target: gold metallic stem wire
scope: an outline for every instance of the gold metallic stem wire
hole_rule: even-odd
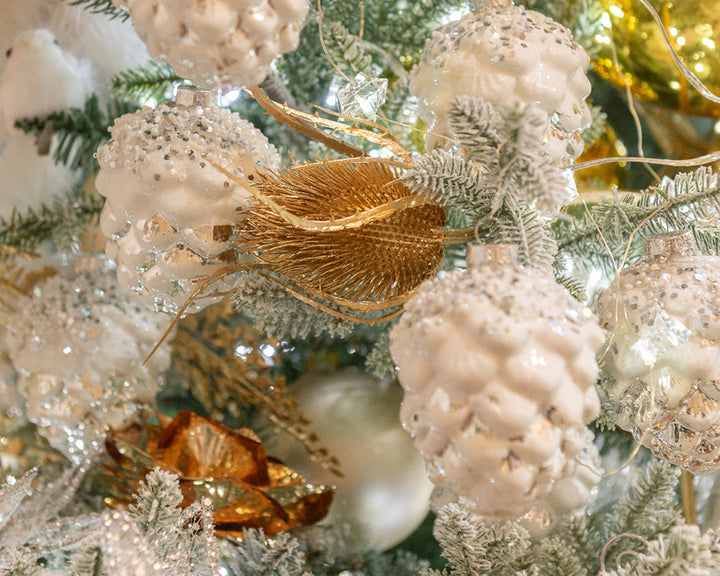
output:
[[[686,524],[698,525],[694,482],[694,476],[689,472],[685,470],[682,470],[680,476],[680,495],[683,509],[683,513]]]

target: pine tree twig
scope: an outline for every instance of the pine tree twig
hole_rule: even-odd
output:
[[[63,0],[71,6],[80,6],[91,13],[96,14],[103,14],[109,16],[110,19],[119,19],[123,22],[127,20],[130,16],[130,13],[126,10],[116,7],[111,0]]]
[[[171,65],[163,62],[155,61],[150,61],[143,65],[117,73],[111,80],[111,89],[116,98],[127,101],[137,101],[143,103],[151,99],[160,102],[166,100],[171,97],[172,89],[175,85],[188,82],[175,73]]]
[[[34,252],[44,241],[53,240],[62,248],[70,248],[85,233],[88,223],[100,213],[105,201],[98,195],[90,193],[81,186],[74,190],[65,197],[56,199],[51,204],[44,204],[36,209],[29,209],[24,214],[15,209],[8,220],[0,218],[0,245],[14,249],[22,253]]]
[[[57,140],[53,154],[54,161],[65,165],[72,169],[82,169],[87,175],[96,172],[98,168],[97,162],[94,156],[98,147],[109,139],[108,128],[118,116],[136,111],[138,107],[131,103],[115,100],[110,102],[105,111],[100,109],[97,95],[93,94],[86,101],[83,107],[57,111],[43,117],[26,118],[15,121],[15,126],[24,132],[39,135],[44,131],[47,124],[52,123],[54,135]]]

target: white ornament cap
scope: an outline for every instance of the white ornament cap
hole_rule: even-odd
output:
[[[644,255],[646,263],[659,260],[666,260],[674,256],[687,255],[693,255],[696,251],[692,234],[688,232],[682,233],[673,232],[673,233],[666,234],[649,237],[644,241],[643,248]]]
[[[512,244],[492,244],[488,245],[472,245],[468,247],[467,258],[467,264],[469,268],[478,268],[484,265],[493,263],[508,266],[515,266],[519,263],[517,246]]]
[[[176,101],[176,106],[193,107],[197,106],[204,107],[217,106],[217,97],[213,92],[206,90],[201,90],[187,86],[182,86],[177,88]]]
[[[480,13],[488,11],[493,11],[505,6],[510,6],[513,4],[512,0],[472,0],[471,5],[472,11],[476,13]]]

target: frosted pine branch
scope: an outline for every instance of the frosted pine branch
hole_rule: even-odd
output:
[[[697,525],[681,525],[673,528],[668,535],[661,535],[655,540],[647,542],[646,549],[617,562],[615,569],[607,571],[609,576],[713,576],[720,567],[720,555],[715,546],[715,535],[711,532],[702,535]]]
[[[419,194],[426,194],[438,202],[453,207],[464,215],[477,218],[486,214],[490,209],[491,191],[486,188],[483,167],[444,150],[436,150],[415,160],[415,168],[408,170],[403,177],[404,182],[410,189]]]
[[[256,274],[240,274],[233,286],[236,290],[235,301],[235,309],[251,320],[255,328],[261,332],[279,338],[300,339],[325,333],[332,337],[341,337],[349,334],[353,328],[353,324],[316,309],[292,296],[275,284]]]
[[[543,576],[586,576],[588,572],[572,547],[561,539],[556,537],[550,537],[541,541],[539,545],[537,554],[540,568],[540,574]]]
[[[133,503],[129,507],[131,515],[144,532],[151,534],[160,534],[178,523],[180,516],[179,506],[183,499],[179,488],[177,475],[155,468],[147,475],[145,480],[141,483],[137,493],[133,495]]]
[[[324,31],[325,44],[334,60],[351,78],[360,73],[368,73],[372,62],[371,56],[366,53],[358,37],[352,34],[340,22],[334,21],[328,24]]]
[[[462,147],[467,148],[471,151],[471,156],[477,158],[496,150],[500,143],[506,139],[503,135],[503,119],[497,110],[488,102],[482,99],[465,96],[459,96],[451,102],[449,112],[449,121],[452,132]]]
[[[639,195],[613,194],[612,198],[606,198],[590,209],[590,216],[568,223],[559,223],[554,230],[560,251],[569,254],[578,265],[586,268],[599,267],[611,274],[615,272],[611,254],[619,264],[630,242],[628,264],[640,259],[642,240],[649,235],[674,231],[692,231],[698,241],[698,245],[710,250],[720,248],[717,238],[716,214],[720,211],[720,186],[716,175],[710,168],[701,168],[692,172],[677,174],[674,179],[664,179],[660,186],[650,188]]]
[[[481,517],[473,514],[465,507],[459,504],[449,504],[442,508],[438,514],[435,525],[434,535],[443,548],[443,556],[448,562],[450,576],[480,576],[490,573],[498,573],[509,566],[528,551],[530,543],[528,534],[524,528],[513,522],[496,522],[488,523]]]

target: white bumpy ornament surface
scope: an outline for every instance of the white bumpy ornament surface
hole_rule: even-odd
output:
[[[584,146],[580,131],[590,124],[591,114],[585,100],[590,93],[590,83],[586,75],[589,59],[586,53],[573,39],[570,31],[548,17],[520,6],[494,5],[473,12],[436,30],[427,42],[412,76],[409,91],[419,99],[419,116],[428,123],[427,148],[431,149],[447,142],[442,136],[452,137],[448,123],[448,111],[451,101],[460,95],[481,98],[498,107],[507,107],[515,104],[534,105],[546,115],[547,130],[542,141],[542,151],[559,165],[569,165],[582,153]]]
[[[554,483],[550,492],[536,503],[530,511],[520,519],[520,523],[527,529],[533,539],[539,540],[549,535],[571,516],[580,513],[597,495],[597,487],[602,477],[602,472],[599,450],[594,444],[594,434],[587,428],[584,449],[569,463],[565,476]]]
[[[605,337],[588,308],[582,306],[550,276],[538,275],[514,264],[509,246],[472,247],[468,270],[452,271],[422,285],[391,334],[391,350],[405,394],[400,413],[402,423],[414,438],[415,446],[425,458],[429,477],[438,486],[455,494],[476,513],[496,519],[514,519],[528,512],[535,502],[548,493],[555,482],[568,475],[572,461],[585,445],[585,425],[599,413],[599,400],[594,386],[597,375],[595,354]]]
[[[174,314],[182,307],[196,288],[218,269],[227,265],[222,256],[231,248],[231,236],[238,219],[236,210],[250,206],[251,194],[247,189],[231,181],[207,161],[211,160],[245,180],[253,180],[260,164],[274,168],[279,165],[279,157],[264,135],[238,115],[215,105],[209,92],[180,88],[176,103],[162,104],[155,110],[148,108],[119,118],[110,130],[113,138],[97,150],[100,169],[96,182],[97,191],[106,198],[100,221],[102,232],[107,236],[106,253],[117,265],[118,282],[138,292],[151,307]],[[229,288],[221,282],[208,288],[186,311],[194,312],[217,300],[212,296]]]
[[[153,58],[167,61],[181,77],[192,80],[197,86],[205,88],[225,88],[257,85],[264,80],[271,64],[276,57],[292,51],[298,46],[300,30],[309,6],[308,0],[114,0],[115,4],[128,9],[136,31],[146,44],[148,51]]]
[[[93,443],[98,444],[108,428],[121,430],[151,414],[155,396],[161,384],[161,374],[169,366],[169,351],[162,346],[145,365],[144,360],[165,329],[163,317],[148,311],[131,291],[118,286],[106,262],[97,258],[77,259],[73,266],[40,283],[24,302],[18,302],[18,311],[11,320],[10,329],[11,344],[10,357],[20,375],[17,386],[25,398],[26,417],[36,424],[52,446],[73,460],[81,461]]]
[[[607,327],[609,348],[602,365],[601,387],[604,395],[618,408],[617,426],[630,432],[656,455],[695,474],[703,474],[720,469],[720,300],[720,258],[696,254],[691,236],[679,235],[647,239],[645,244],[646,262],[622,270],[614,284],[602,293],[594,307],[603,325]]]

